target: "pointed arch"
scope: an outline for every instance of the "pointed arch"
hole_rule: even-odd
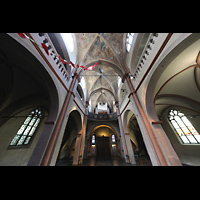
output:
[[[91,93],[88,98],[88,102],[94,93],[95,94],[97,92],[98,92],[102,90],[106,90],[108,92],[113,96],[115,101],[116,101],[115,94],[114,96],[113,92],[106,88],[100,87],[102,88],[99,88],[95,90],[92,92]]]

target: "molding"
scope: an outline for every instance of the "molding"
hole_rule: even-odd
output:
[[[150,123],[155,124],[162,124],[162,121],[153,121]]]
[[[75,99],[73,99],[74,102],[77,106],[84,116],[88,116],[81,108]]]
[[[161,46],[154,58],[146,71],[144,75],[140,81],[136,89],[135,90],[136,93],[137,91],[141,85],[148,74],[152,68],[154,64],[160,55],[170,39],[172,37],[173,33],[169,33],[164,41]]]
[[[33,45],[44,60],[54,74],[66,90],[69,91],[68,89],[60,77],[50,63],[46,57],[38,46],[38,45],[33,42],[30,40]],[[28,33],[25,34],[33,40],[32,36]]]
[[[55,121],[46,121],[43,123],[48,124],[55,124]]]
[[[125,110],[129,104],[131,100],[129,98],[129,100],[125,106],[122,111],[119,115],[123,115],[122,114]]]
[[[185,71],[193,67],[196,67],[198,65],[194,64],[196,65],[192,65],[182,70],[175,74],[165,81],[161,87],[159,89],[156,94],[154,98],[154,105],[159,94],[166,84],[174,78]]]
[[[132,94],[136,92],[131,92],[128,97],[129,98],[132,96],[130,95],[134,95]]]
[[[194,77],[196,85],[199,91],[200,91],[200,84],[198,78],[198,71],[199,67],[195,67],[194,70]]]

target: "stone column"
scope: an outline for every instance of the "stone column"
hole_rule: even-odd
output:
[[[88,108],[89,103],[90,102],[86,101],[85,111],[83,123],[81,132],[78,135],[76,141],[75,150],[73,160],[73,165],[75,165],[82,164],[83,160],[83,156],[85,144],[85,138],[87,122],[87,118]]]
[[[70,99],[71,95],[72,97],[74,87],[77,80],[80,81],[80,76],[76,73],[77,69],[77,67],[74,74],[74,76],[71,83],[67,94],[61,110],[58,118],[53,132],[44,155],[41,165],[44,166],[46,166],[50,164],[51,160],[51,156],[53,152],[55,143],[56,143],[57,138],[61,128],[64,117],[66,114],[66,113]]]
[[[125,137],[125,140],[126,142],[129,155],[130,163],[132,164],[136,164],[136,163],[133,150],[130,139],[130,134],[128,133],[124,133]]]
[[[118,119],[120,131],[124,151],[124,154],[126,163],[136,164],[132,148],[130,141],[130,139],[129,134],[125,136],[124,130],[121,117],[118,101],[115,102],[117,109]]]
[[[149,155],[151,159],[153,165],[167,166],[168,165],[181,165],[180,161],[177,156],[165,134],[164,136],[164,131],[162,131],[162,135],[158,130],[154,129],[158,134],[154,134],[153,128],[148,119],[145,112],[144,111],[138,98],[129,76],[126,73],[123,78],[123,81],[127,81],[128,86],[130,90],[129,98],[134,105],[138,112],[138,116],[140,120],[138,122],[142,128],[145,133],[142,132],[142,134],[146,134],[147,137],[150,145],[151,150]],[[160,121],[158,122],[152,122],[152,124],[156,124],[153,126],[160,126]],[[147,151],[149,151],[148,148],[147,146]],[[165,143],[167,144],[169,145],[165,145]]]

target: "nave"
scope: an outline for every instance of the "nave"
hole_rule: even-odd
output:
[[[151,162],[145,157],[135,157],[136,163],[137,164],[129,164],[125,162],[124,158],[119,157],[115,156],[117,157],[104,158],[96,157],[90,157],[83,160],[83,164],[77,166],[152,166]],[[65,158],[65,159],[59,161],[59,164],[57,161],[56,166],[72,166],[73,160],[69,160]]]

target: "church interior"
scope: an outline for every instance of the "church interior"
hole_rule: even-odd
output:
[[[200,72],[200,33],[194,33],[0,33],[0,166],[133,166],[196,166],[200,165]]]

